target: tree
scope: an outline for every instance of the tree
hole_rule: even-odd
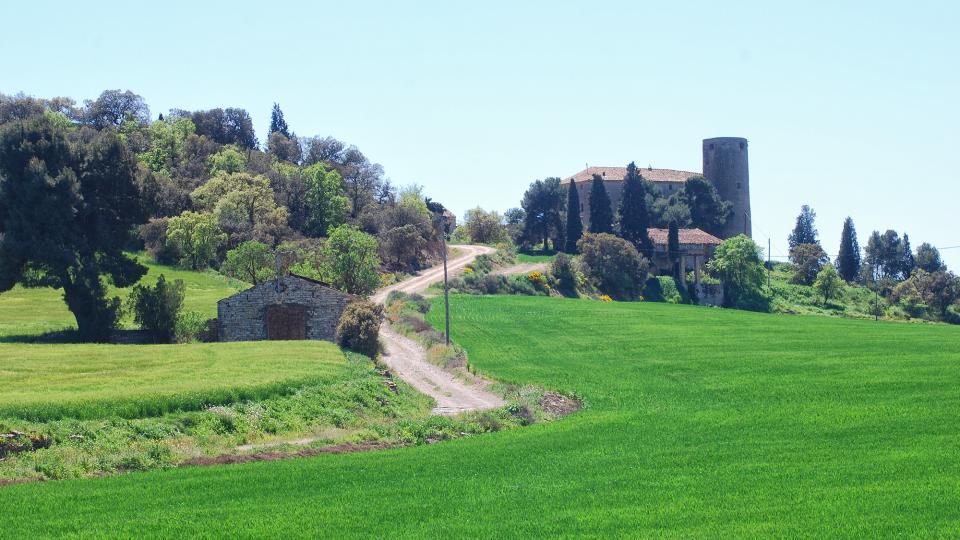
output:
[[[236,147],[232,146],[226,146],[223,150],[210,156],[207,160],[210,168],[210,175],[216,175],[219,173],[236,173],[245,172],[247,165],[247,160],[245,154]]]
[[[843,282],[834,265],[825,264],[816,276],[813,286],[816,291],[823,296],[825,306],[830,299],[835,298],[842,289]]]
[[[177,319],[183,303],[185,287],[184,282],[178,279],[171,283],[166,281],[165,275],[161,274],[154,286],[135,285],[128,300],[134,315],[134,321],[139,325],[141,329],[147,332],[155,343],[171,343],[175,341]]]
[[[181,162],[186,139],[195,132],[195,127],[190,119],[183,118],[176,118],[169,121],[160,120],[151,124],[148,129],[150,142],[148,150],[137,157],[154,172],[164,172],[168,174]]]
[[[423,253],[424,239],[419,229],[414,224],[405,224],[388,230],[379,235],[380,245],[380,252],[383,259],[390,262],[393,267],[404,270],[419,269],[423,261]]]
[[[378,271],[380,264],[377,241],[374,237],[348,225],[342,225],[333,229],[322,249],[324,275],[330,279],[334,287],[351,294],[366,296],[373,292],[379,284],[379,276]]]
[[[686,179],[680,199],[685,203],[689,210],[691,225],[714,235],[720,235],[724,226],[731,217],[732,213],[732,204],[722,198],[714,185],[708,180],[699,175]]]
[[[617,299],[634,299],[645,283],[650,263],[636,250],[632,243],[608,233],[588,233],[583,236],[577,246],[581,254],[580,260],[581,268],[586,278],[599,290]]]
[[[303,171],[303,178],[306,190],[305,199],[305,206],[307,217],[304,232],[312,236],[325,236],[330,228],[342,224],[345,218],[349,201],[341,192],[342,186],[342,178],[335,170],[328,168],[324,163],[317,163],[307,167]]]
[[[901,239],[896,231],[888,230],[881,235],[877,230],[872,233],[865,250],[865,260],[875,272],[875,279],[886,280],[901,280],[904,260],[904,250]]]
[[[544,251],[549,249],[548,242],[551,234],[557,232],[561,224],[562,189],[559,178],[551,177],[531,183],[524,195],[521,205],[525,213],[522,239],[532,245],[542,239]]]
[[[789,236],[788,241],[791,252],[797,246],[801,244],[814,244],[819,245],[818,233],[815,226],[816,213],[807,205],[803,205],[800,214],[797,218],[795,227]]]
[[[329,163],[327,164],[340,163],[342,160],[342,156],[346,146],[343,142],[329,136],[327,137],[313,137],[309,138],[304,141],[304,164],[308,166],[317,163]]]
[[[286,208],[277,205],[275,195],[266,176],[243,173],[219,173],[205,184],[190,194],[196,207],[201,210],[210,211],[214,214],[221,229],[228,234],[229,246],[234,247],[245,240],[256,239],[273,246],[288,233],[288,216]]]
[[[167,225],[167,245],[180,254],[179,264],[190,269],[198,270],[208,267],[211,261],[215,259],[218,249],[227,241],[227,236],[219,227],[216,216],[212,214],[187,211],[180,215],[169,219]]]
[[[681,259],[682,255],[680,251],[679,228],[676,222],[670,222],[668,229],[668,245],[667,249],[668,253],[668,257],[672,266],[672,277],[679,280],[682,269],[681,266]]]
[[[285,120],[284,115],[280,107],[277,103],[274,103],[271,114],[271,120],[268,132],[268,138],[275,133],[279,133],[289,140],[290,138],[289,126]]]
[[[714,255],[707,265],[709,271],[721,279],[724,286],[725,306],[756,311],[767,311],[769,301],[762,291],[765,275],[761,248],[745,235],[739,235],[722,242],[716,249]]]
[[[900,266],[900,274],[902,279],[907,279],[916,267],[916,263],[908,235],[904,232],[899,252]]]
[[[846,281],[850,283],[855,281],[859,278],[861,270],[861,255],[856,232],[853,221],[851,217],[847,217],[844,222],[841,237],[841,241],[838,255],[836,261],[836,265],[840,276]]]
[[[281,161],[286,161],[292,163],[300,163],[301,159],[301,148],[298,140],[295,134],[291,136],[287,136],[278,131],[270,134],[267,143],[267,152]]]
[[[911,311],[921,311],[926,307],[933,311],[933,314],[943,319],[948,317],[948,309],[960,300],[960,278],[950,272],[942,270],[930,273],[918,268],[908,279],[896,286],[891,295],[891,300],[904,305]]]
[[[501,242],[507,241],[508,237],[501,216],[495,211],[488,212],[479,207],[467,211],[464,224],[470,237],[472,242],[484,244],[495,244]]]
[[[86,123],[97,129],[103,129],[110,126],[119,126],[128,121],[141,125],[147,125],[151,119],[149,109],[142,97],[128,90],[123,92],[119,90],[106,90],[94,101],[86,100],[85,105],[84,118]]]
[[[645,181],[640,174],[635,164],[631,162],[627,167],[627,171],[624,181],[619,211],[619,228],[620,236],[629,241],[646,257],[652,258],[654,247],[648,233],[651,220],[651,213],[647,203],[647,196],[648,190]]]
[[[790,259],[794,266],[794,274],[789,281],[792,283],[806,285],[812,285],[822,268],[829,263],[829,257],[819,244],[798,244],[791,250]]]
[[[568,184],[567,197],[566,224],[565,244],[563,251],[567,253],[577,253],[577,244],[583,234],[583,227],[581,215],[581,208],[578,190],[576,182],[572,181]]]
[[[136,181],[137,165],[135,158],[114,131],[84,132],[71,145],[64,128],[44,115],[0,126],[0,292],[8,291],[16,284],[62,288],[66,304],[76,318],[80,339],[84,341],[105,341],[116,324],[120,298],[107,299],[102,275],[106,275],[116,287],[127,287],[138,281],[147,269],[123,253],[123,240],[133,227],[147,220]]]
[[[946,268],[942,262],[940,254],[937,248],[926,242],[917,247],[915,259],[917,267],[929,273],[945,270]]]
[[[594,233],[607,233],[609,234],[613,232],[613,215],[612,204],[601,176],[594,173],[592,181],[589,202],[589,232]]]
[[[191,113],[183,111],[182,116],[189,117],[195,125],[197,134],[202,135],[221,145],[233,145],[246,150],[257,149],[258,141],[254,130],[251,116],[246,110],[237,108],[217,108],[203,111],[195,111]]]
[[[274,255],[269,246],[261,242],[250,240],[227,252],[225,260],[220,269],[221,273],[255,285],[275,277],[274,260]]]

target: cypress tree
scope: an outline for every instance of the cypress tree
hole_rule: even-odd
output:
[[[571,180],[568,190],[567,212],[566,219],[566,232],[565,247],[563,251],[570,254],[577,253],[577,243],[583,235],[583,227],[580,212],[580,204],[578,190],[575,181]]]
[[[801,213],[797,218],[795,227],[788,239],[789,245],[791,252],[797,245],[804,244],[815,244],[819,245],[818,233],[815,227],[815,221],[816,215],[812,208],[807,205],[802,205]]]
[[[840,275],[846,282],[853,282],[859,278],[861,270],[861,255],[856,232],[853,221],[851,217],[847,217],[844,223],[841,236],[841,241],[836,263]]]
[[[680,252],[679,229],[676,221],[670,221],[668,229],[668,256],[673,268],[673,277],[679,280],[681,271],[680,264]]]
[[[268,137],[275,132],[279,132],[289,139],[290,138],[289,127],[285,120],[284,115],[278,104],[274,103],[271,115],[271,121],[268,133]]]
[[[901,245],[903,252],[901,260],[901,274],[903,279],[909,278],[916,266],[916,261],[910,244],[909,237],[905,232],[902,238],[902,243]]]
[[[600,175],[594,174],[592,182],[589,205],[590,205],[590,215],[589,232],[594,233],[612,233],[613,217],[612,208],[612,204]]]
[[[649,259],[653,256],[653,245],[648,233],[651,218],[646,199],[646,191],[645,181],[632,161],[627,167],[627,173],[625,177],[619,212],[620,235],[625,239],[633,243],[642,254]]]

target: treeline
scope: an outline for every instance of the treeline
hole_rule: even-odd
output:
[[[790,282],[806,285],[814,285],[824,293],[824,302],[829,301],[837,288],[824,285],[841,280],[849,284],[864,286],[876,292],[886,305],[877,305],[877,315],[885,315],[887,308],[902,310],[907,317],[930,319],[956,323],[960,321],[960,316],[951,310],[960,300],[960,279],[943,263],[938,249],[926,241],[913,250],[908,234],[889,230],[872,232],[865,247],[861,250],[853,220],[849,217],[844,220],[838,254],[832,262],[819,240],[819,234],[815,224],[816,212],[805,204],[788,239],[790,250],[789,257],[795,272]]]
[[[199,270],[210,266],[253,283],[272,276],[277,252],[285,265],[356,294],[366,294],[379,284],[376,271],[413,271],[439,257],[442,206],[426,198],[418,185],[397,188],[377,165],[356,147],[328,136],[300,137],[290,128],[280,107],[274,103],[266,143],[260,146],[249,112],[234,107],[195,111],[174,109],[153,119],[144,98],[130,91],[109,90],[81,105],[68,98],[41,99],[23,95],[0,95],[0,293],[16,285],[63,287],[84,339],[102,340],[117,321],[119,299],[107,299],[102,275],[119,287],[130,286],[146,271],[123,251],[146,249],[157,261]]]

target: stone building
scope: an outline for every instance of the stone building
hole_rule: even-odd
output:
[[[683,277],[689,272],[695,272],[695,283],[699,284],[704,265],[712,256],[716,248],[722,241],[718,238],[700,229],[679,229],[678,234],[679,240],[681,269]],[[668,229],[656,228],[650,228],[647,233],[654,245],[654,253],[651,261],[659,274],[670,275],[673,271],[673,266],[668,255]]]
[[[670,169],[638,168],[643,178],[659,188],[664,197],[668,197],[682,190],[687,179],[696,176],[702,176],[714,184],[722,198],[733,203],[733,212],[720,236],[724,239],[741,234],[751,235],[749,185],[749,172],[746,139],[733,137],[722,137],[703,140],[703,173]],[[619,208],[626,167],[589,167],[561,181],[561,185],[577,184],[582,222],[586,231],[589,224],[589,203],[591,183],[594,175],[601,176],[610,199],[615,214]]]
[[[345,308],[360,298],[337,290],[319,281],[296,275],[288,275],[278,279],[265,282],[218,302],[219,341],[284,340],[333,340],[338,322]]]

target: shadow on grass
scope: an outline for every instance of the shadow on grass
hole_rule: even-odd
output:
[[[61,344],[80,343],[76,329],[59,330],[32,334],[22,334],[0,335],[0,343],[37,344]]]

